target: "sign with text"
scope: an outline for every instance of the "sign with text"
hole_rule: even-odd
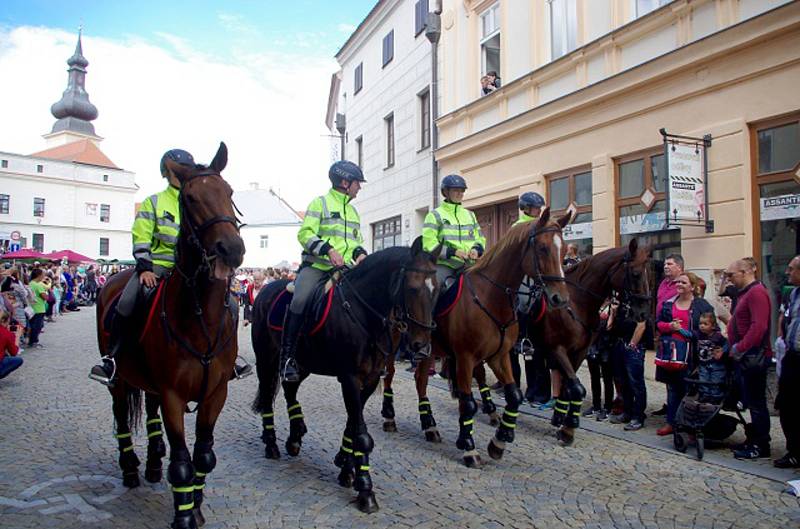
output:
[[[760,220],[765,221],[776,220],[800,217],[800,194],[788,194],[775,197],[765,198],[760,198]]]
[[[583,222],[585,223],[568,224],[563,230],[563,235],[565,240],[569,240],[592,239],[593,235],[592,226],[592,222]]]
[[[705,180],[703,166],[704,148],[700,145],[673,143],[667,148],[667,162],[669,205],[669,222],[691,222],[704,223],[706,219],[705,204]]]

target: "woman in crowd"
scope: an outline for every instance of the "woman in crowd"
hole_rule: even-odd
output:
[[[44,282],[45,277],[42,269],[36,268],[31,273],[29,286],[33,296],[33,301],[31,305],[34,314],[30,322],[29,347],[42,347],[39,343],[39,335],[43,327],[46,308],[46,300],[48,296],[48,287]]]
[[[685,344],[687,363],[691,356],[693,345],[693,332],[699,328],[699,321],[702,314],[709,313],[714,313],[712,306],[704,299],[696,295],[700,284],[696,275],[692,273],[683,273],[674,280],[677,291],[676,296],[664,302],[658,315],[657,324],[658,331],[663,338],[658,346],[663,347],[668,343],[679,348]],[[688,364],[684,369],[668,369],[658,365],[656,369],[656,380],[665,383],[667,387],[667,424],[657,431],[658,435],[669,435],[673,433],[676,412],[680,402],[686,393],[686,387],[684,379],[687,373]]]
[[[31,300],[29,290],[26,288],[21,279],[21,274],[19,269],[12,269],[10,273],[3,282],[0,288],[3,293],[8,292],[13,304],[13,311],[10,315],[21,330],[23,336],[26,334],[28,325],[28,316],[25,309],[29,307]],[[29,308],[27,312],[32,314]]]

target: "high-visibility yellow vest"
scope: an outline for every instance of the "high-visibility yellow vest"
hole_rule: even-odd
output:
[[[486,242],[474,213],[460,205],[445,201],[436,209],[428,213],[424,221],[422,233],[424,250],[429,252],[434,250],[439,244],[445,245],[437,262],[455,269],[464,266],[464,260],[454,255],[458,249],[468,253],[472,249],[476,249],[479,254],[483,253]]]
[[[366,253],[363,248],[363,240],[360,223],[360,218],[355,208],[350,204],[351,198],[347,195],[335,189],[331,189],[326,195],[315,198],[308,206],[302,225],[298,233],[298,240],[303,247],[303,261],[318,269],[327,271],[333,268],[327,255],[328,251],[332,248],[342,256],[346,264],[352,264],[353,260],[361,253]]]
[[[133,257],[138,261],[150,262],[154,267],[170,269],[175,265],[175,254],[180,225],[179,190],[171,185],[163,191],[149,197],[143,202],[135,217],[132,229],[133,249]]]

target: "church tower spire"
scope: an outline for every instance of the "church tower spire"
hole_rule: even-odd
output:
[[[86,69],[89,63],[83,55],[81,35],[82,29],[79,34],[74,54],[67,60],[68,68],[68,85],[60,100],[51,106],[51,113],[57,120],[53,126],[51,133],[44,136],[52,144],[61,144],[87,138],[96,141],[102,140],[96,135],[92,121],[98,117],[98,110],[89,100],[89,96],[85,89]]]

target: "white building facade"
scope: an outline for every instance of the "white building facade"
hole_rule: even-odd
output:
[[[367,250],[374,251],[394,245],[409,245],[421,231],[424,218],[432,203],[432,182],[430,89],[431,77],[431,45],[425,36],[425,24],[428,12],[428,0],[380,0],[373,8],[336,55],[342,70],[333,76],[328,105],[327,123],[333,135],[345,131],[344,158],[360,165],[367,181],[354,203],[360,213]]]
[[[233,201],[242,213],[243,226],[240,231],[246,250],[242,268],[258,268],[279,267],[296,268],[292,263],[299,264],[302,248],[296,237],[302,222],[300,215],[272,190],[260,189],[257,184],[251,184],[251,189],[234,192]]]

